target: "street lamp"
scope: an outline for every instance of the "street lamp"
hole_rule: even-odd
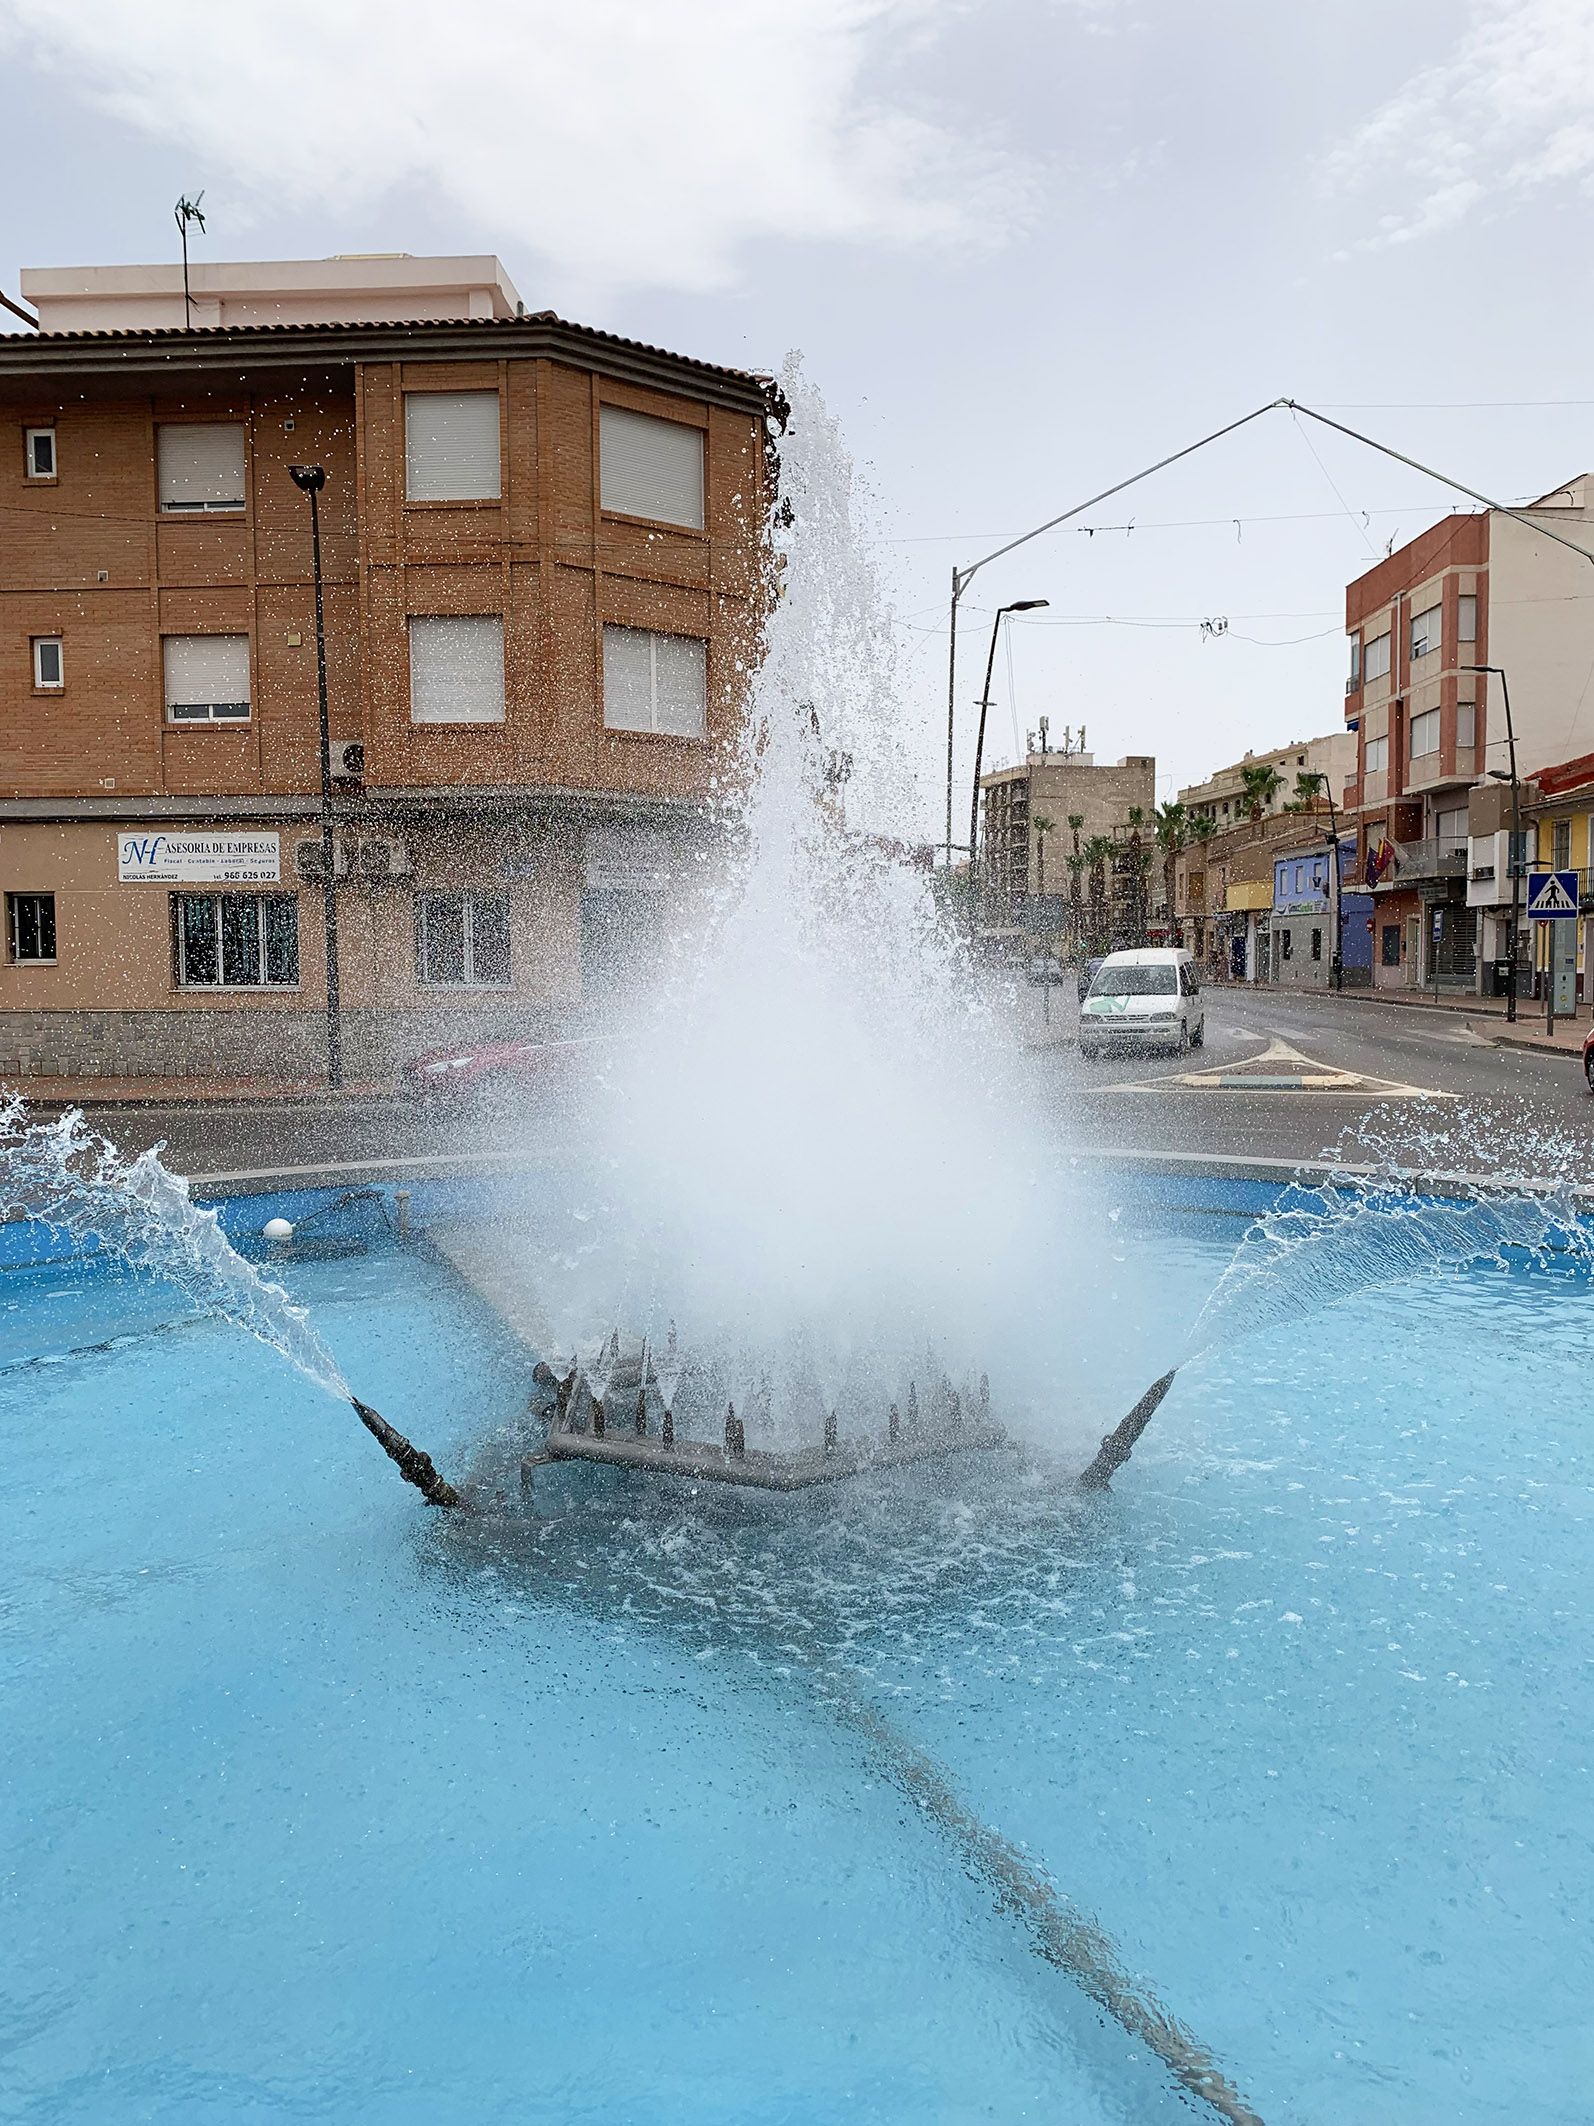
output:
[[[310,500],[318,694],[321,798],[320,809],[322,851],[326,972],[327,1054],[328,1082],[333,1087],[341,1087],[343,1081],[335,876],[335,852],[327,675],[323,603],[323,581],[319,518],[319,495],[326,482],[323,465],[290,465],[290,477]]]
[[[980,784],[984,739],[997,646],[1003,621],[1009,614],[1043,608],[1049,605],[1048,599],[1028,599],[1008,603],[998,608],[992,628],[984,686],[980,702],[971,797],[970,854],[969,887],[970,931],[972,937],[977,923],[978,846],[977,841]]]
[[[1511,784],[1512,822],[1508,860],[1511,883],[1511,913],[1507,958],[1508,963],[1507,1022],[1514,1023],[1517,1017],[1517,964],[1519,921],[1521,833],[1520,794],[1513,724],[1505,668],[1484,664],[1466,664],[1459,669],[1500,677],[1508,746],[1509,770],[1488,770],[1490,778]]]

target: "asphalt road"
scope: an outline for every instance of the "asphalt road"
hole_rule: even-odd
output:
[[[1456,1012],[1271,990],[1207,990],[1205,1048],[1182,1057],[1117,1054],[1086,1063],[1071,1044],[1078,1013],[1072,995],[1054,993],[1051,1033],[1060,1043],[1037,1054],[1056,1094],[1054,1111],[1064,1142],[1100,1147],[1290,1159],[1321,1157],[1357,1134],[1423,1150],[1423,1165],[1444,1157],[1457,1168],[1543,1171],[1548,1146],[1594,1164],[1594,1106],[1575,1055],[1543,1054],[1497,1045],[1491,1034],[1476,1033]],[[1329,1092],[1194,1088],[1166,1082],[1183,1074],[1210,1074],[1259,1058],[1273,1042],[1283,1042],[1325,1073],[1351,1073],[1377,1083]],[[1027,1021],[1039,1031],[1039,1005],[1033,996],[1024,1005]]]
[[[1594,1182],[1594,1106],[1573,1055],[1540,1055],[1500,1046],[1474,1032],[1454,1013],[1289,993],[1218,989],[1206,992],[1207,1045],[1187,1057],[1110,1055],[1087,1064],[1072,1045],[1078,1010],[1070,992],[1054,992],[1050,1042],[1031,1051],[1041,1099],[1063,1145],[1102,1150],[1207,1154],[1287,1160],[1360,1155],[1346,1140],[1361,1131],[1410,1148],[1413,1163],[1450,1170],[1508,1167],[1540,1173],[1559,1160]],[[580,1124],[569,1102],[544,1095],[508,1114],[490,1105],[422,1109],[407,1099],[304,1098],[213,1108],[125,1104],[95,1108],[92,1121],[128,1152],[163,1140],[168,1164],[189,1175],[500,1152],[507,1146],[552,1154],[579,1142]],[[1259,1057],[1277,1040],[1328,1072],[1348,1072],[1413,1089],[1393,1097],[1375,1086],[1332,1092],[1233,1090],[1170,1083],[1182,1073],[1214,1072]],[[1030,1033],[1041,1036],[1039,992],[1027,991],[1017,1001]]]

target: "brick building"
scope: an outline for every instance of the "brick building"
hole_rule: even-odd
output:
[[[225,322],[182,325],[181,290],[156,268],[26,276],[46,330],[0,336],[0,884],[8,908],[0,990],[0,1067],[6,1074],[318,1068],[323,1051],[319,721],[309,512],[289,465],[320,463],[330,720],[337,794],[339,954],[350,1072],[378,1071],[442,1038],[564,1021],[644,962],[703,863],[709,801],[731,767],[760,609],[773,390],[766,380],[523,310],[495,260],[404,260],[207,269],[202,299]]]
[[[1344,703],[1358,753],[1345,798],[1359,836],[1357,870],[1374,894],[1374,982],[1381,986],[1434,986],[1459,991],[1488,989],[1508,949],[1510,886],[1504,800],[1485,778],[1508,767],[1504,703],[1497,678],[1472,668],[1491,664],[1506,671],[1522,781],[1572,753],[1594,653],[1594,526],[1586,475],[1536,500],[1520,517],[1493,510],[1449,516],[1348,585],[1345,608],[1351,661]],[[1541,535],[1539,525],[1585,550],[1580,553]],[[1523,937],[1519,956],[1531,965],[1532,941]]]

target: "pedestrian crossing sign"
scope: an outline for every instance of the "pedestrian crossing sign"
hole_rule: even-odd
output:
[[[1578,873],[1573,870],[1531,870],[1528,876],[1527,916],[1533,920],[1553,920],[1575,918],[1578,913]]]

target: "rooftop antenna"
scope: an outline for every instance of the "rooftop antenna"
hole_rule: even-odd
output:
[[[174,209],[174,218],[179,229],[181,241],[185,330],[191,329],[191,301],[189,275],[188,233],[190,223],[196,223],[201,233],[205,233],[206,223],[200,206],[204,196],[202,190],[191,200],[181,195]]]

